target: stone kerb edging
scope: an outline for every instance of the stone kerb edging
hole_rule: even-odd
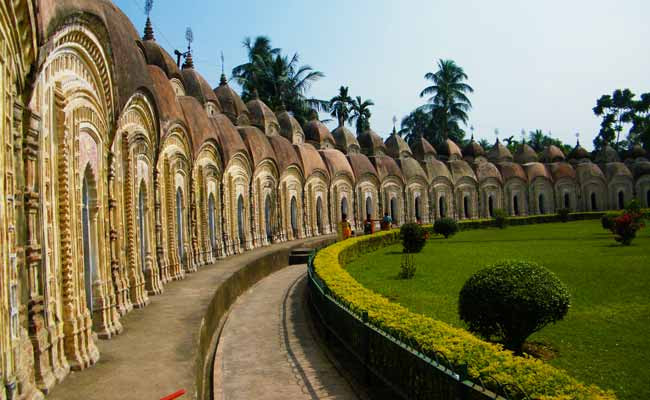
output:
[[[201,400],[208,400],[212,398],[213,388],[213,374],[214,358],[223,326],[229,310],[239,296],[262,279],[288,265],[288,261],[291,250],[300,247],[322,247],[334,242],[334,236],[330,235],[281,245],[276,249],[260,256],[244,253],[239,257],[247,257],[242,261],[243,265],[224,278],[223,282],[218,285],[210,302],[206,309],[200,324],[195,367],[196,383],[194,398]]]

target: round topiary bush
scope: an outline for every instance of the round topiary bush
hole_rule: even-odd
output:
[[[503,229],[507,228],[508,222],[508,218],[507,220],[508,214],[502,209],[496,209],[494,212],[494,218],[495,224],[498,228]]]
[[[568,208],[560,208],[562,209],[558,209],[557,212],[559,219],[561,222],[565,223],[569,221],[569,217],[570,211]]]
[[[408,223],[403,225],[400,229],[400,237],[402,241],[404,253],[419,253],[425,245],[426,241],[426,233],[424,229],[418,224],[414,223]]]
[[[434,233],[442,235],[446,238],[450,237],[457,233],[459,229],[457,223],[454,219],[448,218],[444,218],[437,220],[434,224]]]
[[[493,340],[503,343],[505,347],[519,353],[527,337],[550,323],[554,323],[564,318],[570,306],[570,296],[564,284],[550,271],[535,263],[526,261],[504,260],[481,270],[472,275],[460,291],[459,300],[459,316],[468,326],[470,331],[474,332],[489,340]]]
[[[617,212],[608,212],[601,217],[601,224],[604,229],[607,230],[613,231],[614,227],[614,220],[621,215]]]

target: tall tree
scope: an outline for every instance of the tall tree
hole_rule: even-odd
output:
[[[349,118],[349,122],[355,125],[357,135],[362,133],[370,128],[369,120],[372,114],[369,107],[374,106],[374,102],[370,99],[364,100],[358,95],[351,103],[351,114]]]
[[[337,119],[339,126],[343,126],[345,122],[349,119],[350,113],[350,107],[353,101],[352,97],[349,94],[349,88],[345,86],[341,86],[339,89],[339,94],[333,97],[329,102],[329,108],[331,116]]]
[[[435,73],[430,71],[424,78],[433,83],[420,93],[421,98],[427,97],[428,104],[423,107],[431,112],[433,129],[428,138],[432,143],[437,144],[448,138],[459,142],[463,141],[464,133],[460,125],[468,122],[468,113],[472,106],[467,94],[473,93],[473,88],[466,83],[468,77],[462,68],[452,60],[439,60],[437,65],[438,69]]]
[[[327,102],[307,97],[307,93],[312,84],[324,76],[322,72],[314,70],[310,65],[299,65],[299,56],[296,52],[292,57],[282,55],[281,49],[272,47],[270,41],[267,37],[261,36],[252,41],[248,38],[244,40],[244,46],[248,52],[248,62],[233,68],[232,75],[243,88],[242,97],[243,101],[249,101],[257,96],[273,110],[284,108],[292,112],[298,121],[302,124],[308,119],[309,112],[313,108],[321,110],[326,108]]]
[[[569,145],[565,144],[559,139],[552,137],[550,131],[549,134],[544,134],[541,129],[537,129],[529,132],[527,144],[532,147],[535,151],[539,153],[543,151],[546,146],[554,145],[561,149],[567,155],[573,148]],[[517,142],[513,140],[513,144]]]
[[[430,112],[425,111],[421,106],[402,119],[399,134],[404,137],[408,144],[412,145],[416,139],[423,137],[427,138],[427,133],[431,131],[432,127],[432,118]]]
[[[650,148],[650,93],[643,93],[638,100],[635,94],[628,89],[617,89],[610,95],[604,95],[599,98],[593,110],[594,114],[602,118],[601,127],[598,135],[594,140],[595,149],[599,149],[607,143],[611,144],[616,150],[621,151],[627,148],[630,143],[642,142],[646,148]],[[620,136],[628,126],[627,138]]]

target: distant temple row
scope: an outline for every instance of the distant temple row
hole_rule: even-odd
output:
[[[190,53],[181,69],[157,43],[149,23],[141,39],[127,17],[108,0],[16,0],[0,5],[0,89],[2,93],[0,151],[0,257],[0,399],[39,399],[73,370],[84,370],[98,361],[97,339],[109,339],[123,331],[121,316],[148,304],[150,296],[162,293],[166,283],[228,256],[272,243],[332,233],[344,212],[357,230],[368,214],[375,220],[388,213],[398,225],[411,220],[428,223],[445,216],[460,219],[491,217],[496,209],[504,209],[511,215],[545,214],[564,208],[579,211],[618,209],[635,197],[650,207],[650,164],[646,150],[636,145],[623,161],[610,146],[594,156],[578,145],[568,156],[552,145],[539,154],[525,144],[514,155],[499,141],[487,154],[474,140],[462,150],[449,139],[436,149],[422,138],[411,147],[394,132],[385,142],[371,129],[357,137],[343,126],[331,131],[315,118],[301,127],[288,111],[273,111],[258,99],[245,104],[223,78],[214,90],[194,68]]]

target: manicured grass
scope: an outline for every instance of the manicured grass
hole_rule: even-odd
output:
[[[612,235],[602,229],[599,221],[584,221],[562,224],[543,224],[513,227],[502,230],[492,228],[461,232],[447,240],[437,237],[431,239],[420,254],[415,255],[417,272],[413,280],[399,280],[397,276],[402,255],[400,245],[393,245],[365,255],[348,265],[349,272],[363,285],[412,310],[463,328],[457,312],[459,291],[471,274],[486,265],[505,258],[514,258],[536,261],[554,272],[568,286],[572,299],[571,309],[565,319],[534,334],[529,340],[549,344],[558,351],[558,356],[549,363],[566,370],[581,381],[614,390],[620,399],[650,399],[650,284],[650,229],[642,230],[630,248],[621,246],[613,240]]]

